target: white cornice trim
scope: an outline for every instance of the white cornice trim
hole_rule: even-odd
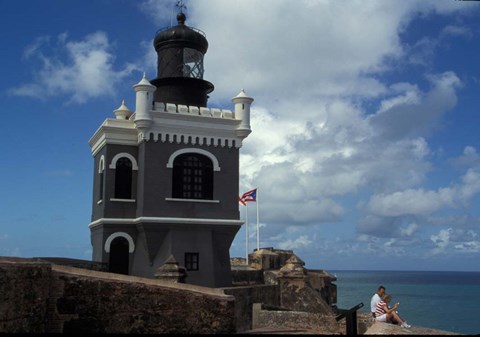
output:
[[[134,203],[137,201],[134,199],[124,199],[114,198],[110,198],[110,201],[115,202],[123,202],[130,203]]]
[[[90,139],[89,144],[91,148],[92,154],[94,156],[102,149],[105,144],[132,145],[137,146],[138,144],[138,131],[135,127],[133,121],[128,120],[112,119],[109,118],[105,120]]]
[[[149,115],[153,118],[153,124],[146,130],[140,131],[135,124],[135,113],[127,120],[123,119],[107,118],[97,130],[89,141],[93,157],[107,144],[127,145],[138,146],[139,142],[147,140],[152,136],[154,141],[182,143],[186,144],[229,147],[241,148],[243,140],[249,135],[250,129],[244,130],[241,119],[235,119],[235,114],[229,110],[202,108],[168,104],[166,106],[162,103],[155,102],[156,109],[149,111]]]
[[[93,228],[99,225],[104,224],[112,224],[131,225],[135,225],[139,223],[160,223],[183,224],[194,224],[199,225],[203,224],[216,225],[243,225],[244,221],[240,220],[220,219],[213,219],[191,218],[163,217],[140,217],[136,218],[101,218],[90,223],[88,228]]]
[[[166,201],[183,202],[188,202],[207,203],[220,203],[220,201],[218,200],[200,199],[194,199],[176,198],[165,198]]]

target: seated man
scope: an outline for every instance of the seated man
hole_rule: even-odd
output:
[[[371,301],[371,312],[374,319],[375,319],[375,314],[377,305],[382,299],[382,297],[385,293],[385,287],[381,285],[380,285],[377,290],[375,294],[372,296]]]

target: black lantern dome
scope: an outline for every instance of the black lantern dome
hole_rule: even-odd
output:
[[[213,91],[214,87],[212,83],[203,80],[204,68],[203,59],[208,47],[208,42],[203,32],[197,29],[185,25],[186,15],[181,11],[177,16],[178,25],[165,29],[159,30],[156,35],[153,42],[158,57],[157,70],[157,78],[150,82],[158,88],[155,94],[155,101],[194,106],[206,107],[209,93]]]

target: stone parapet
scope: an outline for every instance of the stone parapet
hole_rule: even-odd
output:
[[[461,334],[448,331],[434,329],[418,326],[412,325],[411,328],[403,328],[397,325],[379,322],[372,323],[364,334],[367,335],[463,335]]]
[[[186,114],[184,115],[199,116],[216,118],[235,119],[235,113],[228,109],[211,108],[205,107],[190,106],[170,103],[154,102],[152,112],[171,113]]]
[[[280,298],[279,287],[274,285],[254,285],[252,286],[242,286],[223,288],[224,292],[235,297],[235,308],[236,328],[237,332],[241,332],[252,329],[252,320],[253,314],[252,310],[254,303],[263,303],[267,305],[276,307],[280,306]]]
[[[223,290],[170,282],[57,265],[30,259],[0,258],[0,333],[96,333],[203,334],[235,333],[235,297],[225,294]]]
[[[276,310],[267,310],[259,303],[254,304],[253,313],[254,317],[252,327],[253,330],[257,330],[275,327],[275,329],[287,331],[300,330],[311,333],[331,334],[336,335],[345,333],[345,327],[344,323],[335,321],[335,315],[327,315],[320,313],[298,311]]]

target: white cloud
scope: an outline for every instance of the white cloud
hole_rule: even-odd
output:
[[[240,2],[207,0],[192,9],[190,22],[205,31],[211,43],[206,56],[206,78],[217,85],[211,99],[230,96],[241,86],[266,103],[293,99],[298,102],[324,95],[350,95],[373,96],[384,91],[384,85],[367,73],[385,68],[383,61],[387,57],[398,57],[402,52],[397,33],[399,23],[408,12],[407,6],[394,3],[383,4],[351,2],[347,4],[335,2],[313,1],[294,2],[283,0],[261,2],[249,0]]]
[[[450,253],[453,251],[466,254],[473,253],[480,253],[480,240],[478,240],[478,236],[477,232],[470,230],[466,231],[459,229],[448,228],[440,230],[437,234],[431,235],[430,240],[434,243],[434,248],[430,250],[430,255],[436,255]]]
[[[406,220],[413,217],[418,220],[422,219],[423,223],[436,223],[441,224],[439,220],[431,221],[431,215],[443,210],[451,208],[458,210],[468,206],[472,198],[480,193],[480,175],[476,170],[470,169],[461,177],[461,181],[448,187],[442,187],[436,190],[425,190],[424,188],[412,189],[407,189],[387,194],[382,193],[376,194],[371,196],[369,202],[361,208],[365,213],[359,224],[358,230],[363,233],[384,236],[387,228],[394,233],[398,233],[404,235],[417,229],[418,224],[411,228],[401,228]],[[452,223],[452,218],[447,221]]]
[[[468,39],[472,37],[473,33],[469,27],[460,26],[456,25],[448,25],[442,30],[441,35],[442,38],[455,37],[453,38],[460,37],[464,37]]]
[[[454,199],[453,190],[448,188],[443,188],[436,191],[426,191],[422,189],[410,189],[389,194],[378,194],[371,197],[367,206],[369,212],[381,216],[421,215],[427,215],[440,209],[446,206],[452,207]]]
[[[278,243],[278,248],[283,249],[295,250],[297,249],[304,248],[309,246],[313,243],[312,242],[308,237],[307,235],[303,235],[293,240],[289,239],[285,241]]]
[[[420,94],[415,91],[410,91],[406,93],[407,97],[397,97],[393,100],[389,98],[388,103],[389,109],[381,110],[374,115],[369,117],[373,127],[381,132],[382,137],[387,137],[391,139],[401,139],[405,137],[416,137],[424,135],[429,135],[432,130],[435,130],[444,115],[455,106],[457,102],[456,89],[460,87],[461,83],[459,79],[454,73],[449,71],[442,74],[429,75],[428,78],[432,85],[432,89],[427,93],[423,95],[423,99],[419,99]]]
[[[480,167],[480,156],[474,146],[466,146],[461,157],[451,159],[450,162],[454,165],[460,167]]]
[[[419,228],[419,227],[416,223],[412,223],[408,225],[406,226],[408,227],[401,228],[400,231],[401,235],[404,236],[411,236],[417,232]]]
[[[37,53],[41,47],[49,42],[50,42],[50,36],[38,36],[32,43],[28,45],[24,48],[23,58],[27,60],[29,59]]]
[[[40,37],[31,45],[26,48],[24,54],[29,59],[36,58],[40,63],[40,69],[34,73],[34,77],[32,82],[11,89],[10,94],[34,97],[43,99],[54,96],[63,95],[70,95],[70,102],[83,103],[92,98],[113,94],[117,85],[128,75],[137,68],[134,64],[126,64],[121,70],[115,70],[113,66],[115,59],[112,46],[104,32],[99,31],[88,35],[82,40],[77,41],[69,40],[67,34],[61,34],[57,37],[55,49],[48,44],[50,37]]]

